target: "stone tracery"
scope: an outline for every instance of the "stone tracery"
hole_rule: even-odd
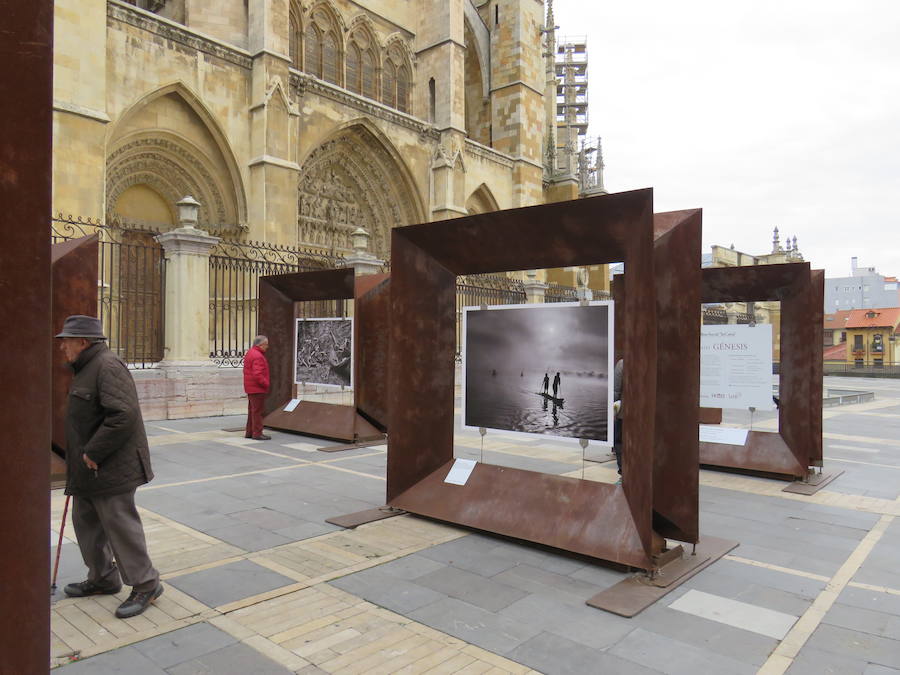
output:
[[[412,223],[422,219],[412,193],[413,188],[404,181],[396,161],[378,140],[364,127],[351,127],[317,148],[304,164],[298,187],[298,244],[320,247],[348,253],[352,248],[350,235],[360,225],[370,232],[371,251],[379,257],[388,257],[390,228]]]
[[[187,148],[169,139],[154,136],[135,139],[121,146],[111,153],[107,159],[107,210],[112,214],[119,197],[128,187],[141,184],[146,185],[156,191],[164,200],[173,205],[188,193],[201,202],[199,221],[202,225],[213,226],[220,231],[239,228],[234,198],[228,195],[201,159]]]

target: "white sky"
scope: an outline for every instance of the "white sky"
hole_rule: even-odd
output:
[[[830,277],[850,275],[850,257],[857,255],[861,266],[874,266],[881,275],[900,274],[900,0],[617,0],[555,0],[554,7],[559,36],[588,35],[590,136],[603,136],[606,188],[612,192],[653,186],[656,212],[702,206],[704,223],[703,253],[714,243],[757,255],[771,251],[772,227],[779,226],[782,241],[796,234],[803,257]]]

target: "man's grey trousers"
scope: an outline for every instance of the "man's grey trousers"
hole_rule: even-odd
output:
[[[122,580],[137,592],[153,591],[159,583],[159,575],[148,555],[143,527],[134,501],[135,489],[125,493],[111,496],[95,497],[74,496],[73,524],[83,559],[89,571],[87,580],[102,586],[120,586]]]

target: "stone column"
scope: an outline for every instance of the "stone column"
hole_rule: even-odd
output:
[[[351,237],[353,244],[353,253],[345,259],[346,266],[353,267],[357,276],[380,273],[385,262],[368,251],[370,238],[370,234],[362,227],[358,227],[352,234]]]
[[[548,285],[538,279],[536,270],[529,270],[526,274],[526,280],[522,283],[526,294],[526,303],[543,303],[545,300],[545,293]]]
[[[165,251],[166,263],[165,357],[163,365],[210,365],[209,356],[209,257],[211,248],[221,240],[196,227],[199,203],[188,195],[178,203],[180,227],[155,237]]]

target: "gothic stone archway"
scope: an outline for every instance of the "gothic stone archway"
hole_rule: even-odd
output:
[[[403,165],[379,138],[365,126],[355,125],[341,131],[314,150],[304,163],[299,181],[298,206],[298,241],[300,245],[348,252],[352,249],[350,235],[358,227],[364,227],[371,235],[371,251],[383,260],[389,257],[391,227],[420,222],[422,217],[414,187]]]

